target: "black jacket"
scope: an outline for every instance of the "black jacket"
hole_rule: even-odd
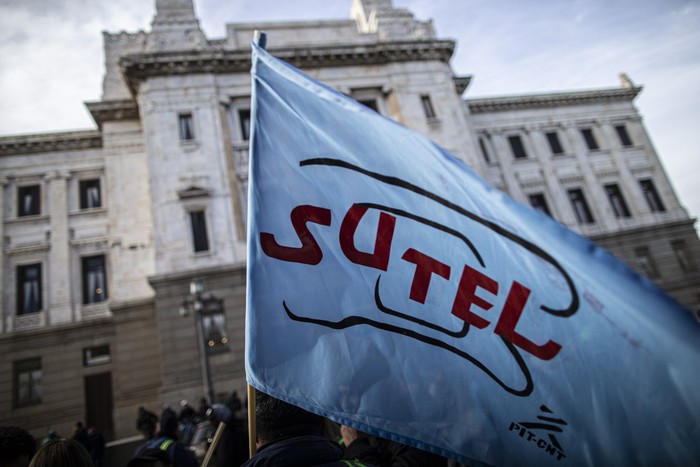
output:
[[[343,454],[343,448],[338,444],[316,435],[305,435],[280,439],[265,445],[258,451],[256,455],[244,463],[242,467],[348,467],[349,463],[341,461]]]

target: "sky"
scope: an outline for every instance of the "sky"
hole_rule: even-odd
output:
[[[456,74],[473,76],[466,98],[617,87],[621,71],[627,73],[634,83],[645,87],[635,103],[679,198],[692,217],[700,216],[700,27],[700,0],[394,0],[394,6],[410,9],[419,20],[432,19],[439,37],[458,41],[452,65]],[[101,32],[149,30],[156,1],[138,0],[0,0],[0,135],[96,128],[82,102],[100,100],[104,63]],[[225,23],[349,18],[350,0],[195,0],[195,9],[208,39],[225,37]]]

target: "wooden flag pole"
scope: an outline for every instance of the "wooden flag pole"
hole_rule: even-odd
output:
[[[256,397],[256,393],[255,389],[249,384],[247,385],[248,413],[249,450],[251,459],[257,452],[256,439],[256,405],[255,401]],[[266,50],[266,34],[258,30],[254,30],[254,41],[261,49]]]
[[[256,395],[255,389],[251,385],[247,385],[248,426],[249,440],[249,451],[251,459],[255,455],[257,450],[256,441],[256,415],[255,417],[256,407],[255,401]]]
[[[205,455],[205,457],[200,467],[207,467],[219,442],[223,432],[227,424],[221,421],[218,426],[213,439],[210,446]]]

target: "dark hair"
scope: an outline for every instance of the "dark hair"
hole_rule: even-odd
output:
[[[25,429],[15,426],[0,426],[0,463],[4,464],[16,460],[23,455],[27,456],[27,461],[36,453],[36,441]]]
[[[160,434],[177,440],[178,420],[177,414],[173,410],[167,407],[161,412],[160,425]]]
[[[286,437],[313,434],[321,435],[323,428],[323,417],[317,415],[258,391],[256,391],[256,425],[257,437],[262,445]]]
[[[29,467],[95,467],[90,455],[84,446],[80,443],[71,439],[58,439],[41,447],[32,460]]]

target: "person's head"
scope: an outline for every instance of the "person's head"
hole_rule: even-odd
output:
[[[39,449],[29,465],[29,467],[95,467],[90,455],[84,446],[80,443],[71,439],[58,439],[45,445]]]
[[[261,446],[279,439],[292,436],[311,435],[309,434],[319,435],[323,432],[323,417],[309,412],[256,390],[256,428],[258,441]]]
[[[173,438],[177,438],[178,422],[178,418],[176,414],[173,410],[169,408],[165,408],[162,412],[160,420],[159,434]]]
[[[226,406],[222,404],[213,404],[207,411],[205,415],[212,423],[217,424],[220,422],[229,423],[231,418],[231,413],[230,409]]]
[[[0,426],[0,465],[11,467],[26,467],[30,462],[36,451],[36,441],[27,431],[22,428],[14,426]]]

